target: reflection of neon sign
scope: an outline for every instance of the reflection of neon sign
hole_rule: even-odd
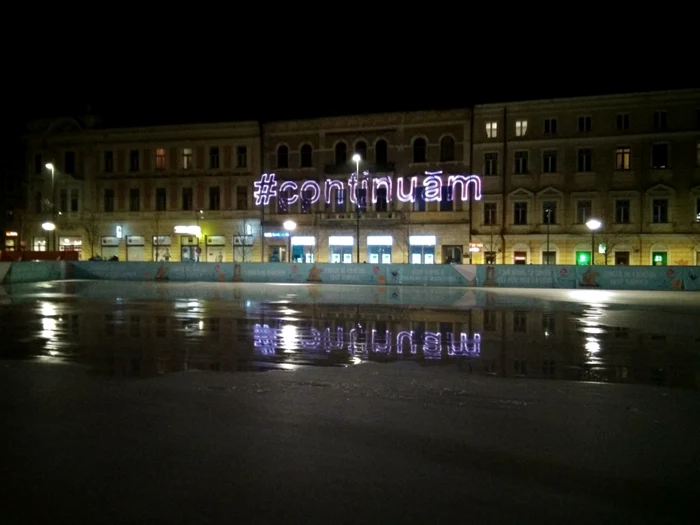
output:
[[[422,197],[425,202],[440,202],[443,198],[443,188],[449,188],[445,199],[450,200],[468,201],[470,197],[469,186],[473,187],[474,200],[481,200],[481,178],[476,175],[446,175],[442,171],[430,172],[426,171],[424,176],[401,177],[397,179],[396,189],[394,193],[394,182],[391,176],[370,177],[369,172],[364,172],[364,176],[360,181],[354,173],[346,182],[336,179],[326,179],[322,187],[318,182],[307,180],[300,184],[293,181],[278,182],[274,173],[264,174],[254,184],[254,196],[256,206],[269,205],[272,198],[278,198],[283,194],[286,205],[294,205],[299,199],[309,204],[314,204],[324,197],[326,204],[330,204],[334,193],[339,204],[343,202],[345,191],[349,190],[348,195],[350,202],[355,204],[357,190],[363,191],[366,196],[371,189],[371,203],[378,203],[380,189],[385,192],[387,203],[394,198],[401,202],[414,202],[418,193],[418,189],[422,188]]]
[[[390,354],[394,349],[398,355],[406,353],[416,355],[420,349],[426,359],[440,359],[444,350],[448,356],[478,356],[481,352],[481,333],[476,333],[471,337],[466,333],[455,334],[451,332],[424,332],[421,336],[412,331],[398,331],[395,336],[388,330],[382,335],[371,329],[366,340],[356,328],[349,329],[347,342],[344,336],[344,328],[338,327],[333,333],[329,327],[322,331],[312,327],[306,334],[299,337],[298,343],[300,347],[309,350],[319,350],[327,352],[347,350],[350,354]],[[264,355],[274,355],[280,346],[282,338],[282,330],[266,325],[255,324],[253,336],[255,348]]]

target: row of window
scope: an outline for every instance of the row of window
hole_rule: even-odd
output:
[[[426,163],[430,161],[428,150],[428,144],[425,138],[417,137],[412,142],[412,163]],[[441,138],[439,145],[439,162],[455,162],[455,139],[451,136],[447,135]],[[388,165],[388,144],[386,140],[380,139],[374,144],[374,163],[379,167]],[[347,143],[340,140],[334,147],[334,157],[335,165],[340,166],[347,165],[350,160]],[[279,144],[276,148],[276,169],[290,169],[289,159],[290,155],[289,147],[285,144]],[[304,144],[300,147],[299,156],[299,168],[313,168],[313,150],[311,144]],[[366,141],[360,140],[354,144],[354,152],[360,156],[363,162],[367,162],[367,155],[368,147]]]
[[[668,169],[670,165],[669,143],[654,143],[651,148],[651,168],[656,169]],[[616,148],[614,161],[615,171],[627,171],[632,169],[632,149],[628,146],[621,146]],[[550,149],[542,151],[542,173],[558,173],[560,169],[558,149]],[[577,151],[577,173],[593,172],[593,150],[589,148],[582,148]],[[521,150],[513,153],[513,166],[514,174],[529,174],[529,151]],[[482,174],[490,176],[498,174],[499,165],[498,160],[499,156],[498,152],[484,152],[483,170]],[[700,168],[700,142],[696,144],[695,165]]]
[[[129,150],[128,161],[128,171],[133,172],[150,169],[150,165],[142,166],[142,150]],[[187,147],[179,149],[180,160],[178,168],[188,170],[194,168],[194,149]],[[220,169],[222,165],[222,151],[218,146],[209,147],[208,169]],[[63,161],[63,172],[70,174],[77,174],[76,155],[75,151],[65,151]],[[106,173],[114,173],[116,167],[115,162],[116,154],[113,150],[103,151],[102,162],[102,171]],[[165,148],[155,148],[154,165],[156,170],[163,170],[168,169],[168,160]],[[248,168],[248,150],[246,146],[237,146],[236,151],[236,169]],[[35,154],[34,161],[34,174],[42,174],[45,167],[41,154]],[[170,169],[175,169],[172,165]]]
[[[668,129],[668,119],[666,111],[660,110],[652,112],[651,123],[654,131],[664,131]],[[545,135],[555,135],[558,131],[558,118],[554,117],[550,117],[542,119],[542,130]],[[578,133],[584,133],[592,131],[592,117],[589,115],[579,115],[576,120]],[[630,115],[627,113],[618,113],[615,118],[615,126],[618,131],[628,131],[630,128]],[[527,137],[529,128],[529,121],[526,119],[516,119],[514,125],[514,129],[516,137]],[[498,130],[499,124],[497,120],[485,122],[485,130],[487,138],[496,139],[499,135]],[[700,110],[697,110],[697,125],[700,126]]]

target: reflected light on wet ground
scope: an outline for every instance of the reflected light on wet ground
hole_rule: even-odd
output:
[[[255,370],[294,370],[301,366],[357,366],[368,360],[382,362],[413,361],[418,366],[449,366],[467,373],[505,377],[643,383],[699,389],[700,293],[639,293],[592,290],[471,290],[450,288],[352,287],[325,285],[259,285],[215,283],[114,283],[107,281],[66,281],[4,287],[0,306],[3,341],[0,357],[58,362],[73,360],[89,365],[94,371],[117,376],[151,376],[196,369],[229,372]]]

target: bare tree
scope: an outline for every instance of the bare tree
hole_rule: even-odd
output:
[[[608,260],[609,254],[614,253],[614,247],[631,242],[631,237],[634,233],[634,226],[630,224],[617,224],[613,206],[613,203],[607,202],[603,209],[602,220],[602,226],[600,230],[595,233],[595,245],[605,244],[604,260],[604,264],[608,266]]]
[[[252,258],[253,236],[253,222],[248,216],[244,216],[239,222],[234,236],[233,255],[233,262],[243,262],[241,263],[249,262]]]
[[[315,244],[312,246],[306,246],[304,251],[308,254],[313,254],[313,261],[318,263],[321,248],[326,245],[327,237],[325,234],[325,230],[323,220],[323,215],[326,211],[314,211],[312,218],[312,223],[310,228],[310,232],[313,236],[315,240]]]
[[[394,232],[393,236],[396,242],[398,249],[404,254],[403,261],[405,263],[410,263],[410,241],[412,221],[411,212],[409,211],[394,211],[393,213],[399,216],[394,226]]]
[[[85,241],[82,246],[89,254],[90,259],[95,256],[95,248],[99,243],[100,236],[102,225],[102,220],[99,214],[91,209],[87,209],[82,212],[79,226],[85,236]]]
[[[162,222],[163,216],[161,211],[154,211],[153,218],[150,223],[150,227],[152,235],[153,251],[152,257],[155,262],[163,260],[168,261],[171,259],[170,246],[164,243],[163,235],[161,235],[163,227]]]

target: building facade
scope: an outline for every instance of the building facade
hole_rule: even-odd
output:
[[[423,264],[457,262],[521,264],[584,264],[673,265],[700,264],[700,90],[679,91],[483,105],[464,109],[339,117],[265,123],[250,122],[105,130],[68,119],[39,127],[27,136],[28,201],[21,242],[27,250],[80,250],[83,260],[93,255],[130,260],[242,262],[266,261],[404,263]],[[41,229],[45,221],[55,223],[54,233]],[[596,218],[601,225],[593,232],[586,224]]]

